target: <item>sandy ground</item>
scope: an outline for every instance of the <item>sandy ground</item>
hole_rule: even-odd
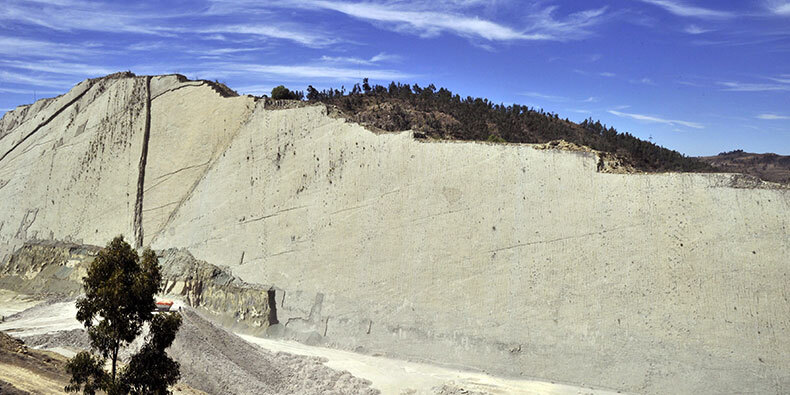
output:
[[[13,384],[17,389],[31,393],[46,394],[63,394],[64,382],[48,378],[27,369],[9,364],[0,363],[0,380]]]
[[[74,301],[66,301],[68,302],[44,303],[38,303],[29,308],[12,315],[5,316],[5,322],[0,323],[0,330],[13,336],[22,338],[30,336],[39,335],[82,328],[82,324],[75,319],[77,310]],[[0,304],[3,309],[11,310],[19,307],[19,305],[11,305],[10,307],[4,304]]]
[[[0,317],[6,317],[25,310],[42,302],[32,297],[4,289],[0,289]]]
[[[64,383],[60,381],[49,379],[29,370],[8,364],[0,363],[0,380],[13,384],[17,388],[23,391],[40,394],[62,394]]]
[[[198,314],[188,309],[183,309],[184,324],[169,353],[182,363],[182,382],[208,393],[325,393],[348,394],[352,393],[415,394],[551,394],[557,395],[608,394],[613,392],[535,380],[511,379],[436,366],[307,345],[291,341],[232,334],[210,323]],[[73,301],[40,303],[4,291],[0,303],[0,311],[11,312],[25,306],[28,308],[6,317],[6,321],[0,324],[0,330],[25,340],[33,347],[54,351],[71,357],[77,349],[86,346],[87,337],[75,317],[76,311]]]

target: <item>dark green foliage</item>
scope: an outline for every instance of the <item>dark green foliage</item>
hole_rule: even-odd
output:
[[[630,162],[636,168],[647,171],[716,171],[713,167],[701,161],[637,138],[628,133],[621,133],[612,128],[590,120],[577,124],[559,118],[557,114],[516,104],[510,105],[496,104],[485,99],[468,97],[464,98],[444,88],[437,89],[434,85],[423,87],[392,83],[385,87],[380,85],[370,86],[366,78],[360,88],[356,88],[346,95],[345,90],[330,89],[322,91],[310,89],[308,99],[334,105],[351,115],[352,120],[368,124],[385,130],[394,131],[413,129],[433,138],[486,141],[501,141],[517,143],[543,143],[561,139],[601,151],[616,154]]]
[[[79,354],[69,361],[72,385],[65,387],[67,391],[93,391],[98,388],[112,394],[128,393],[123,384],[126,371],[122,372],[120,380],[117,373],[118,350],[130,343],[140,334],[145,323],[152,322],[149,342],[143,349],[145,356],[139,357],[135,355],[132,360],[141,358],[149,364],[158,360],[165,365],[175,363],[166,356],[163,350],[171,344],[180,323],[180,316],[172,318],[155,317],[152,312],[156,309],[154,295],[160,291],[162,282],[161,269],[155,253],[149,249],[144,250],[141,258],[119,235],[97,254],[83,280],[85,296],[77,301],[77,318],[87,329],[91,342],[91,347],[101,356],[92,356],[87,352]],[[151,380],[163,380],[165,391],[173,372],[157,372],[158,376],[152,376]],[[108,358],[111,362],[111,373],[102,372],[103,364]],[[176,363],[174,375],[178,380],[178,367]],[[139,379],[130,382],[139,386]]]
[[[493,135],[489,135],[489,136],[487,139],[488,142],[501,143],[507,142],[499,136],[491,134]]]
[[[272,99],[279,100],[303,100],[304,96],[303,92],[299,91],[291,91],[284,86],[280,85],[272,89]]]
[[[149,334],[146,343],[137,354],[133,356],[122,372],[120,378],[120,385],[124,393],[137,394],[170,394],[168,387],[178,381],[180,376],[179,369],[179,364],[170,358],[165,351],[172,343],[181,324],[181,319],[180,315],[173,313],[155,315],[152,320]]]
[[[83,351],[71,358],[66,365],[66,372],[72,376],[69,384],[65,388],[65,392],[77,392],[81,391],[85,394],[93,395],[98,391],[107,388],[110,380],[108,375],[103,369],[106,360],[97,356],[93,356],[90,352]]]

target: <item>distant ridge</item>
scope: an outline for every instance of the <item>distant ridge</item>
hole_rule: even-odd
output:
[[[784,156],[771,153],[760,154],[745,152],[742,150],[734,150],[736,151],[723,152],[715,156],[699,157],[699,159],[711,165],[722,172],[741,173],[751,175],[762,179],[768,181],[785,184],[790,184],[790,156]]]

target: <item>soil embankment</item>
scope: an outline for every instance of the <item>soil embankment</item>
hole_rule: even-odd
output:
[[[47,351],[41,351],[28,348],[23,341],[12,337],[0,331],[0,394],[25,394],[29,393],[48,394],[58,394],[62,392],[69,379],[65,369],[66,358],[59,354]]]

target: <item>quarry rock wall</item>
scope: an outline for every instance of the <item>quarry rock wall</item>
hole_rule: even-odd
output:
[[[607,174],[599,172],[597,153],[538,149],[528,145],[419,141],[409,132],[379,134],[327,114],[325,106],[273,110],[250,96],[224,97],[203,83],[170,76],[87,80],[64,96],[36,105],[40,115],[18,110],[5,115],[0,126],[8,130],[0,143],[0,259],[30,237],[78,240],[101,246],[119,232],[156,249],[181,248],[211,264],[230,267],[241,280],[274,290],[278,321],[266,333],[343,348],[508,374],[647,393],[740,392],[782,393],[790,390],[790,290],[790,191],[767,187],[737,188],[739,177],[725,174]],[[141,154],[146,143],[145,167],[141,168]]]

